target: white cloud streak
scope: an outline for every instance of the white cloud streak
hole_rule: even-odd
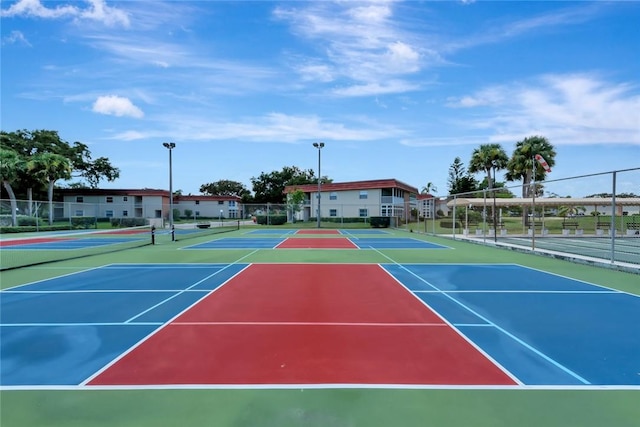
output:
[[[393,137],[406,136],[402,130],[393,127],[370,123],[355,123],[351,125],[323,120],[319,117],[314,115],[291,115],[280,113],[271,113],[263,116],[247,118],[241,121],[215,122],[206,118],[181,116],[176,116],[156,118],[158,125],[146,130],[130,130],[116,134],[111,139],[117,140],[130,141],[158,138],[175,138],[186,141],[239,140],[257,142],[274,142],[291,144],[309,140],[310,134],[315,139],[321,139],[327,141],[370,141]]]
[[[2,39],[3,44],[7,44],[12,45],[12,44],[23,45],[30,47],[32,46],[30,43],[21,31],[14,30],[7,36]]]
[[[455,100],[449,100],[448,106],[463,109],[477,109],[472,120],[466,123],[474,128],[494,131],[492,138],[497,141],[515,141],[532,134],[543,134],[558,144],[574,145],[600,143],[619,143],[640,145],[640,96],[639,87],[624,83],[611,83],[589,74],[575,74],[563,75],[556,74],[542,76],[528,83],[516,83],[488,88]]]

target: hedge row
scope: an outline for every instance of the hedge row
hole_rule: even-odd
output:
[[[256,223],[262,225],[282,225],[287,223],[287,215],[269,215],[268,217],[265,215],[256,215]]]
[[[22,226],[16,227],[4,226],[0,227],[0,233],[21,233],[26,232],[49,231],[62,231],[69,230],[69,225],[55,225],[53,226]]]

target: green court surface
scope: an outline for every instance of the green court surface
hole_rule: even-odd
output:
[[[0,390],[0,427],[37,426],[273,426],[471,426],[476,427],[523,426],[630,427],[640,425],[640,390],[636,387],[601,388],[595,387],[437,387],[373,387],[320,385],[297,388],[271,386],[161,387],[127,386],[112,388],[74,386],[70,387],[11,387]],[[0,272],[2,289],[115,263],[319,263],[382,264],[386,263],[483,264],[512,263],[634,294],[640,296],[640,275],[449,239],[399,231],[392,232],[388,237],[418,239],[448,247],[444,249],[289,249],[285,250],[256,248],[201,250],[188,250],[184,248],[211,240],[233,237],[251,239],[257,237],[248,233],[260,227],[243,227],[240,231],[176,242],[161,239],[157,244],[118,252]]]

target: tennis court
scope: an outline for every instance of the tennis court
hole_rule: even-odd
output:
[[[458,425],[561,425],[570,416],[582,425],[633,425],[639,414],[635,402],[640,391],[639,276],[455,241],[384,230],[323,230],[248,229],[181,242],[164,240],[155,245],[2,272],[0,380],[5,425],[66,425],[80,413],[85,423],[104,419],[104,425],[167,425],[202,420],[221,425],[289,425],[387,425],[394,420],[404,425],[423,425],[428,419]],[[539,414],[539,401],[557,409],[555,415]],[[122,411],[110,410],[117,401],[129,409]],[[38,401],[52,402],[25,410]]]

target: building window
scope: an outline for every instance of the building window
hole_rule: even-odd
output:
[[[360,208],[362,209],[359,209],[359,216],[362,217],[368,217],[368,209],[364,208]]]
[[[76,196],[76,202],[79,203],[83,203],[83,196]]]
[[[84,214],[83,210],[76,210],[74,216],[79,217],[83,217],[84,215]]]
[[[337,209],[330,209],[329,211],[330,217],[337,217]]]
[[[329,198],[331,200],[337,200],[337,192],[331,192]]]
[[[106,196],[106,203],[113,203],[113,197],[111,196]]]
[[[368,197],[368,191],[364,190],[359,192],[359,199],[367,199]]]
[[[126,202],[128,201],[128,196],[123,196],[123,201]]]
[[[229,202],[229,207],[235,207],[236,205],[236,201],[232,201],[234,200],[230,201]]]
[[[199,200],[195,200],[195,205],[199,205],[200,203],[200,201]]]
[[[122,216],[124,217],[128,217],[128,212],[127,210],[123,210],[122,212]]]
[[[218,201],[218,205],[223,205],[224,203],[224,201],[220,200]]]
[[[195,216],[200,216],[200,211],[195,211]]]
[[[106,210],[105,212],[105,216],[108,218],[112,218],[113,216],[113,210]]]

